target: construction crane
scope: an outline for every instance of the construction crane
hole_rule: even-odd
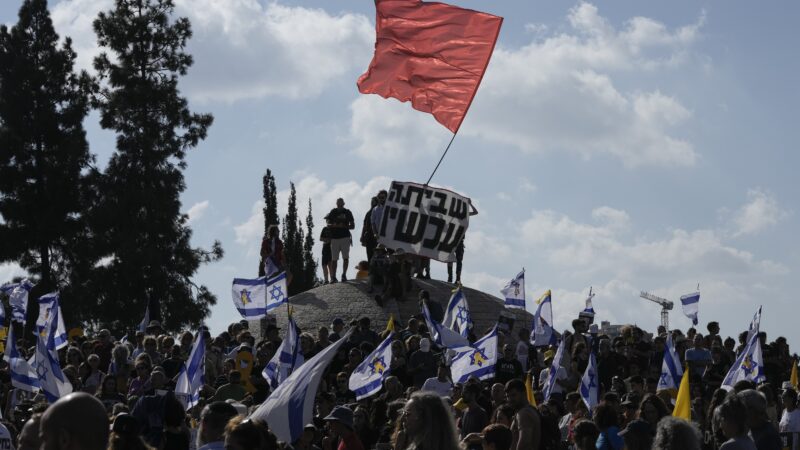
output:
[[[653,295],[645,291],[641,291],[640,297],[651,301],[658,304],[662,307],[661,314],[661,325],[667,330],[669,330],[669,311],[673,309],[674,303],[671,301],[664,298]]]

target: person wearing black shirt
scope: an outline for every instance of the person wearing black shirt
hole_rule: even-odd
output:
[[[347,281],[346,273],[349,261],[349,250],[352,243],[352,237],[350,231],[355,228],[354,219],[350,210],[344,208],[345,203],[343,199],[339,198],[336,202],[337,207],[331,210],[327,216],[330,223],[331,232],[330,230],[332,259],[330,263],[330,274],[332,284],[337,282],[336,273],[339,254],[343,259],[341,281]]]
[[[523,374],[522,366],[518,359],[515,356],[514,349],[511,345],[507,344],[503,348],[503,357],[497,361],[496,370],[495,381],[499,383],[505,383],[513,379],[521,379]]]

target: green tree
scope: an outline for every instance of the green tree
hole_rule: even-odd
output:
[[[180,195],[186,188],[182,171],[186,168],[185,154],[205,138],[212,121],[212,115],[192,113],[178,90],[178,76],[185,75],[194,60],[184,51],[192,30],[187,18],[171,19],[174,8],[172,0],[116,0],[113,10],[100,13],[94,24],[99,43],[106,51],[95,59],[94,65],[104,84],[98,105],[101,115],[101,127],[117,132],[117,147],[101,180],[100,197],[93,219],[110,262],[96,271],[95,278],[98,301],[96,315],[102,323],[119,318],[121,310],[131,312],[124,319],[129,326],[139,321],[146,305],[150,305],[151,317],[160,318],[168,329],[200,325],[217,299],[205,286],[195,284],[192,279],[201,264],[221,259],[223,251],[218,241],[208,250],[191,247],[190,240],[192,233],[187,224],[187,216],[181,213]]]
[[[298,216],[296,197],[296,191],[294,183],[290,183],[290,191],[287,208],[287,212],[284,218],[283,227],[284,254],[286,261],[287,270],[292,274],[292,282],[289,286],[289,294],[294,295],[305,290],[304,285],[304,280],[302,250],[303,241],[301,237],[302,229]]]
[[[0,25],[0,217],[0,261],[15,261],[39,279],[31,299],[48,291],[66,287],[75,276],[75,272],[93,265],[80,250],[85,249],[88,235],[87,224],[83,213],[89,200],[93,157],[90,153],[82,123],[89,110],[93,81],[85,72],[75,73],[74,66],[76,56],[68,37],[60,47],[59,38],[53,27],[46,0],[25,0],[19,11],[19,22],[10,29]],[[75,315],[80,302],[91,303],[92,298],[66,297],[62,290],[63,308],[68,319],[79,320]],[[36,307],[30,309],[34,315]]]
[[[314,227],[312,211],[312,203],[310,198],[308,201],[308,213],[306,219],[306,231],[303,249],[304,280],[306,289],[311,289],[317,284],[317,263],[313,256],[314,238],[313,231]]]

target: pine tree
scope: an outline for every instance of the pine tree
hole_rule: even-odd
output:
[[[89,97],[94,87],[93,81],[85,72],[75,73],[74,66],[76,56],[69,38],[59,47],[59,38],[53,27],[46,0],[25,0],[20,8],[18,23],[10,29],[0,25],[0,216],[0,261],[15,261],[39,279],[34,298],[51,290],[65,287],[81,267],[92,266],[83,253],[88,232],[85,217],[82,213],[88,202],[93,157],[90,153],[82,124],[89,110]],[[79,320],[77,302],[92,303],[92,297],[66,298],[62,292],[62,308],[70,322]]]
[[[115,0],[115,8],[100,14],[93,24],[99,43],[110,55],[103,53],[95,59],[95,67],[105,83],[98,106],[101,113],[101,126],[117,132],[117,148],[110,160],[101,182],[101,197],[93,215],[95,229],[103,231],[98,238],[108,246],[104,250],[113,257],[108,265],[96,272],[97,314],[101,322],[119,317],[122,310],[132,312],[125,319],[128,325],[139,321],[146,305],[150,305],[151,317],[161,319],[166,328],[174,330],[189,325],[198,327],[217,298],[204,286],[199,286],[191,280],[201,264],[222,258],[222,247],[215,241],[210,251],[190,246],[191,230],[186,224],[187,216],[181,213],[180,195],[186,188],[182,171],[186,168],[185,154],[205,138],[213,119],[210,114],[193,114],[177,90],[178,76],[185,75],[194,60],[184,51],[192,30],[187,18],[172,20],[173,0]]]
[[[265,174],[262,179],[264,208],[262,209],[264,218],[264,230],[263,239],[267,239],[270,226],[280,224],[280,220],[278,216],[277,207],[277,193],[275,181],[270,169],[267,169]],[[264,261],[259,258],[258,277],[264,276],[265,272]]]
[[[287,270],[292,273],[292,282],[289,287],[289,294],[293,295],[304,291],[304,276],[303,272],[302,247],[303,243],[300,239],[300,231],[296,200],[296,191],[294,183],[290,183],[290,193],[287,208],[287,212],[284,218],[283,238],[284,244],[284,254],[286,261]]]
[[[306,225],[307,229],[303,246],[303,254],[305,282],[307,289],[313,288],[317,282],[317,263],[313,256],[314,238],[313,231],[314,227],[312,211],[312,205],[310,197],[308,203],[308,213],[306,219]]]

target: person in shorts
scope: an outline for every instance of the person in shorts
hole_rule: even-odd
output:
[[[344,208],[345,203],[342,198],[338,198],[336,202],[336,208],[332,209],[328,215],[331,241],[331,254],[330,271],[331,283],[338,282],[336,275],[337,265],[340,254],[343,259],[341,281],[347,281],[346,273],[349,261],[349,251],[352,244],[352,236],[350,230],[355,229],[354,217],[349,209]]]
[[[322,255],[321,262],[324,280],[324,284],[328,284],[335,273],[330,271],[330,264],[332,259],[331,244],[331,234],[330,221],[328,216],[325,216],[326,226],[322,228],[320,235],[320,240],[322,243]]]

